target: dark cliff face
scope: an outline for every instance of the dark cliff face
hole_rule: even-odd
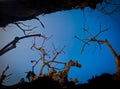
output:
[[[32,1],[34,0],[28,0],[30,1],[26,0],[6,0],[4,1],[0,1],[0,27],[3,27],[10,23],[12,23],[16,21],[22,20],[26,20],[34,18],[36,18],[34,17],[40,14],[41,14],[39,10],[43,8],[41,4],[43,3],[41,3],[37,2],[42,0],[35,0],[35,2]]]
[[[41,14],[47,13],[49,11],[54,8],[55,8],[54,6],[55,2],[54,1],[56,0],[4,0],[0,1],[0,27],[4,27],[10,23],[13,23],[17,21],[22,21],[32,19]],[[57,0],[59,1],[61,0]]]
[[[10,23],[13,23],[17,21],[26,20],[32,19],[39,15],[52,13],[58,11],[66,10],[70,10],[74,8],[81,8],[81,9],[88,6],[93,9],[95,9],[97,4],[101,3],[102,2],[104,1],[102,0],[0,0],[0,27],[4,27]]]

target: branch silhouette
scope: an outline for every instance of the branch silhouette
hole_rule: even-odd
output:
[[[9,69],[9,65],[7,65],[5,69],[3,71],[1,76],[0,77],[0,87],[2,85],[3,81],[7,78],[13,74],[9,74],[7,75],[5,74],[8,69]]]
[[[115,50],[112,46],[107,39],[98,39],[97,37],[102,33],[110,29],[110,27],[109,27],[105,29],[103,31],[100,23],[100,31],[95,35],[94,35],[87,29],[82,29],[92,38],[86,39],[88,40],[83,40],[81,39],[77,36],[74,37],[76,38],[84,43],[81,51],[83,51],[83,50],[87,44],[89,44],[91,42],[97,42],[100,47],[101,47],[101,43],[105,43],[110,50],[112,54],[114,57],[116,65],[116,73],[114,77],[116,78],[114,79],[120,80],[120,56]]]
[[[40,37],[44,37],[42,38],[46,37],[40,34],[33,34],[31,35],[27,35],[20,37],[15,37],[14,40],[9,43],[3,47],[0,51],[0,56],[1,56],[7,52],[15,48],[16,48],[16,46],[17,42],[23,39],[33,37],[37,37],[35,36]]]

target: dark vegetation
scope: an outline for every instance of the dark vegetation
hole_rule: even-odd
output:
[[[120,81],[118,80],[114,80],[112,75],[110,74],[105,73],[99,76],[96,76],[91,79],[88,80],[88,83],[80,84],[75,84],[75,82],[66,80],[64,84],[61,85],[59,82],[54,80],[50,77],[44,76],[45,77],[40,77],[37,79],[31,82],[26,82],[21,79],[21,81],[20,82],[16,84],[11,86],[7,86],[1,85],[1,88],[0,89],[34,89],[32,88],[38,89],[42,88],[49,89],[103,89],[101,88],[105,89],[103,88],[107,89],[105,88],[110,89],[118,89],[120,88],[119,83],[120,85]]]
[[[19,24],[23,24],[24,26],[24,23],[20,23],[19,21],[23,21],[27,20],[36,19],[41,23],[42,27],[44,27],[43,23],[35,16],[48,14],[59,11],[66,10],[79,9],[77,8],[83,9],[86,7],[90,7],[90,8],[95,10],[97,5],[107,1],[103,0],[2,0],[4,1],[0,1],[0,27],[4,27],[8,25],[9,24],[15,24],[24,32],[24,36],[20,37],[15,37],[15,39],[8,44],[3,47],[0,51],[0,56],[11,50],[16,47],[16,43],[21,40],[25,38],[34,37],[41,37],[43,38],[43,42],[41,46],[40,47],[36,47],[35,41],[33,44],[31,48],[31,49],[35,49],[41,52],[41,57],[37,60],[31,60],[31,64],[32,62],[34,64],[31,71],[26,72],[26,77],[29,81],[25,81],[24,78],[20,78],[22,79],[17,83],[13,85],[8,86],[2,84],[4,80],[10,76],[12,75],[10,74],[6,75],[6,71],[10,68],[9,67],[8,65],[3,71],[1,76],[0,77],[0,89],[38,89],[42,88],[47,89],[105,89],[103,88],[112,89],[120,89],[120,57],[112,47],[109,42],[109,41],[101,39],[97,39],[97,36],[101,34],[103,32],[108,30],[108,28],[103,30],[100,29],[100,30],[95,36],[88,31],[87,29],[83,29],[87,34],[91,36],[92,37],[87,40],[83,40],[77,36],[74,37],[83,42],[83,45],[84,43],[82,50],[88,43],[92,42],[96,42],[100,45],[101,43],[105,43],[108,47],[112,53],[116,62],[116,68],[117,70],[115,74],[111,74],[103,73],[102,75],[98,76],[93,76],[92,79],[88,79],[88,83],[81,84],[77,84],[77,79],[72,79],[68,80],[68,75],[69,69],[73,66],[80,68],[82,64],[80,64],[76,61],[71,60],[66,63],[62,62],[56,61],[56,57],[62,52],[63,52],[64,46],[61,50],[57,51],[54,47],[54,53],[53,57],[49,60],[46,61],[45,58],[47,55],[47,53],[43,46],[47,38],[44,36],[40,34],[38,34],[26,35],[26,30],[22,29]],[[34,69],[36,66],[41,60],[42,64],[40,68],[40,74],[37,76],[34,71]],[[54,63],[60,64],[64,65],[64,68],[60,71],[57,72],[58,69],[51,65]],[[46,65],[49,69],[49,70],[47,74],[42,74],[43,69]],[[29,29],[30,31],[35,28],[31,28],[33,29]]]

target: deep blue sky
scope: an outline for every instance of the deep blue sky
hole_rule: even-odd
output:
[[[113,47],[118,54],[120,54],[120,44],[119,40],[120,36],[119,37],[120,29],[119,31],[120,25],[120,20],[119,15],[120,13],[118,12],[110,16],[104,14],[97,10],[92,10],[88,8],[84,9],[84,13],[83,10],[76,9],[78,10],[63,11],[50,14],[43,16],[39,16],[37,17],[41,20],[45,27],[45,29],[43,29],[39,22],[36,20],[28,20],[23,23],[28,24],[32,26],[32,27],[37,26],[39,27],[32,31],[32,32],[36,33],[40,33],[45,35],[48,37],[52,37],[48,40],[47,40],[44,46],[47,50],[48,53],[52,52],[53,48],[52,44],[54,44],[59,51],[62,47],[67,46],[64,50],[65,53],[60,54],[57,58],[56,60],[60,61],[64,61],[66,62],[70,60],[70,59],[77,60],[78,60],[81,65],[82,63],[82,67],[80,69],[78,68],[72,67],[69,73],[68,79],[69,78],[78,78],[79,82],[80,83],[84,83],[93,76],[102,74],[103,73],[111,73],[111,74],[116,72],[115,61],[113,55],[105,44],[102,45],[102,50],[100,50],[98,46],[96,47],[95,48],[95,43],[91,43],[90,45],[86,46],[82,54],[81,55],[80,50],[83,45],[83,43],[73,37],[76,35],[81,38],[84,38],[87,34],[81,29],[84,27],[88,29],[91,33],[96,34],[100,29],[100,23],[102,24],[102,28],[104,29],[111,26],[111,27],[108,31],[101,34],[98,38],[99,39],[107,39]],[[17,44],[17,48],[12,50],[5,54],[1,56],[0,57],[0,72],[1,74],[4,68],[5,68],[8,63],[10,67],[10,69],[6,72],[9,73],[7,74],[12,73],[12,75],[9,80],[5,81],[4,85],[5,84],[13,84],[19,81],[20,79],[21,78],[26,76],[25,72],[31,70],[32,65],[29,60],[38,59],[40,55],[38,51],[34,51],[30,50],[33,40],[33,38],[29,38],[31,39],[26,39],[22,40],[18,43]],[[15,36],[23,36],[23,32],[13,24],[9,24],[5,29],[7,29],[5,31],[0,28],[0,48],[1,48],[6,44],[13,40]],[[35,71],[37,75],[38,73],[39,75],[39,64]],[[39,41],[37,45],[41,43],[42,39],[37,38],[37,41]]]

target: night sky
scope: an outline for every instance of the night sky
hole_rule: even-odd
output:
[[[101,34],[96,38],[101,39],[107,39],[112,46],[119,55],[120,53],[120,41],[119,43],[120,34],[119,36],[120,30],[120,13],[118,10],[117,12],[108,15],[99,10],[99,5],[96,10],[92,10],[89,8],[85,8],[84,10],[76,9],[71,10],[67,11],[63,11],[45,15],[43,16],[41,15],[37,17],[41,20],[45,27],[45,30],[38,21],[34,19],[35,20],[27,20],[22,23],[27,24],[33,27],[37,26],[38,27],[30,32],[26,32],[29,34],[33,34],[38,33],[43,34],[49,38],[49,39],[45,41],[44,47],[50,56],[52,57],[52,53],[54,49],[53,46],[53,43],[57,50],[59,50],[65,46],[64,52],[63,52],[58,56],[56,60],[58,61],[65,62],[69,61],[70,59],[75,60],[77,60],[82,66],[81,68],[71,67],[70,71],[69,72],[68,78],[78,78],[79,82],[80,83],[84,83],[93,76],[98,76],[102,74],[103,73],[108,73],[112,74],[116,72],[116,67],[114,57],[108,47],[104,44],[100,45],[102,49],[99,49],[99,45],[94,42],[89,43],[89,45],[86,45],[83,52],[81,54],[81,47],[82,49],[84,43],[80,41],[74,37],[75,35],[82,39],[89,38],[91,37],[82,29],[84,28],[88,29],[93,35],[96,35],[100,30],[100,23],[103,30],[109,27],[110,27],[109,30]],[[8,64],[10,68],[7,72],[7,74],[12,73],[12,75],[9,79],[4,82],[4,84],[9,85],[17,83],[22,77],[25,78],[26,74],[25,72],[30,71],[33,64],[29,61],[34,60],[38,60],[40,56],[40,52],[36,50],[32,50],[29,48],[33,45],[34,38],[29,38],[21,40],[17,43],[17,48],[14,49],[8,52],[1,56],[0,57],[0,75],[4,69]],[[0,49],[3,47],[17,36],[22,36],[24,35],[22,31],[15,25],[14,24],[10,24],[5,28],[0,28]],[[38,47],[41,45],[43,39],[37,37],[36,39],[36,43]],[[35,68],[35,72],[38,76],[39,72],[40,64],[38,64]],[[114,5],[113,5],[109,7],[108,6],[107,11],[112,11],[110,10],[114,9]],[[63,66],[59,65],[58,66],[59,68],[63,68]],[[48,72],[45,68],[44,73]],[[118,9],[119,10],[120,9],[120,5]]]

